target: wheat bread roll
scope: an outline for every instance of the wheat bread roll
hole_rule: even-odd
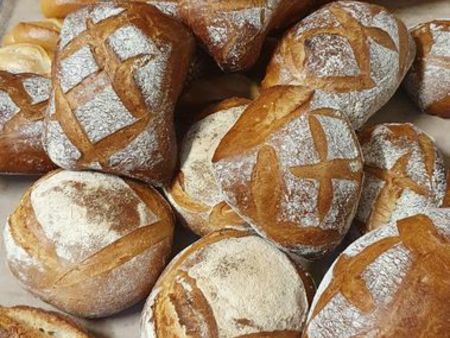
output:
[[[31,73],[49,77],[51,72],[52,61],[51,58],[44,48],[36,44],[24,43],[16,43],[18,44],[8,45],[0,48],[0,71],[4,71],[16,74],[25,73]]]

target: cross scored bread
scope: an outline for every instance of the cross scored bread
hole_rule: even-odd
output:
[[[365,165],[364,169],[365,177],[364,185],[356,220],[360,222],[359,230],[363,233],[373,230],[387,223],[422,212],[431,207],[441,207],[446,189],[446,172],[443,157],[431,138],[418,128],[409,123],[387,123],[363,129],[359,134]]]
[[[168,205],[155,189],[148,186],[103,173],[63,171],[59,170],[51,173],[41,179],[28,190],[9,219],[4,231],[4,239],[8,264],[12,272],[25,288],[45,301],[69,313],[84,317],[102,317],[116,313],[136,303],[147,295],[164,267],[171,250],[174,224],[173,215]]]
[[[292,85],[305,86],[315,90],[311,107],[318,108],[328,107],[342,111],[348,116],[354,128],[359,128],[393,96],[412,62],[415,53],[414,42],[403,23],[383,7],[354,1],[336,1],[320,9],[297,24],[285,35],[277,49],[268,68],[263,84],[265,88],[280,85]]]
[[[13,74],[6,72],[0,71],[0,173],[7,174],[37,174],[47,172],[55,168],[53,164],[48,157],[43,148],[41,140],[44,128],[44,111],[46,107],[50,93],[50,80],[44,77],[34,74]]]
[[[191,245],[179,254],[166,269],[147,300],[141,319],[141,338],[234,337],[300,337],[309,305],[309,298],[313,289],[309,276],[286,255],[252,232],[239,231],[228,229],[212,233]]]
[[[314,299],[303,336],[305,338],[394,337],[398,338],[417,337],[446,337],[450,331],[450,324],[448,320],[448,309],[450,290],[450,278],[448,272],[450,268],[450,209],[428,209],[425,213],[406,218],[374,230],[349,246],[338,258],[326,274],[319,287]]]
[[[131,177],[158,185],[166,183],[172,176],[176,161],[176,143],[173,122],[173,112],[175,103],[182,88],[194,47],[193,38],[184,26],[164,15],[153,7],[142,3],[125,3],[110,2],[84,8],[70,15],[65,19],[53,68],[52,82],[54,94],[46,121],[45,145],[51,159],[64,169],[93,169]]]
[[[264,90],[259,97],[248,106],[234,125],[222,139],[213,157],[215,177],[222,190],[226,201],[237,213],[263,236],[281,248],[306,256],[313,257],[322,255],[336,247],[345,235],[355,214],[360,195],[362,183],[362,160],[360,148],[356,136],[347,119],[342,113],[329,108],[315,109],[311,106],[312,91],[301,87],[280,86]]]
[[[415,40],[417,47],[417,56],[406,78],[405,86],[410,96],[423,111],[446,118],[450,118],[450,20],[438,20],[422,24],[414,28],[411,32]]]

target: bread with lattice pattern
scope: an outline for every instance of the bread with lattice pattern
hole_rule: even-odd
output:
[[[74,321],[68,317],[58,313],[37,308],[25,306],[4,307],[0,305],[0,337],[11,338],[51,338],[88,338],[91,336]]]
[[[450,278],[448,272],[450,268],[450,209],[428,209],[426,212],[397,221],[374,230],[353,243],[338,257],[321,282],[313,301],[304,333],[302,338],[367,337],[446,337],[450,331],[450,323],[448,319],[448,309],[450,290]]]
[[[149,297],[143,311],[141,319],[141,337],[145,338],[156,337],[160,338],[173,337],[181,338],[196,337],[300,337],[314,288],[310,277],[298,263],[263,239],[251,232],[228,229],[222,229],[199,240],[180,253],[165,270]]]
[[[268,67],[266,76],[262,84],[264,88],[280,85],[305,86],[315,90],[311,105],[316,108],[333,108],[344,112],[349,118],[354,128],[358,129],[393,96],[404,77],[413,60],[415,52],[414,42],[405,25],[385,8],[357,1],[337,1],[323,7],[300,22],[287,32],[276,50]]]
[[[405,80],[405,86],[410,96],[422,111],[445,118],[450,118],[450,20],[436,20],[427,23],[421,24],[412,29],[411,32],[415,40],[417,48],[417,54],[413,64]]]
[[[82,317],[104,317],[118,312],[136,303],[147,296],[166,263],[171,251],[174,226],[174,218],[170,207],[157,191],[145,184],[98,172],[57,170],[42,178],[26,191],[18,206],[9,218],[3,236],[8,264],[12,273],[28,291],[64,311]]]
[[[355,214],[361,191],[363,174],[361,150],[355,134],[347,118],[341,112],[328,108],[313,108],[312,101],[313,91],[301,87],[289,86],[278,86],[261,91],[260,96],[247,107],[233,126],[221,140],[213,157],[214,173],[226,201],[236,213],[254,228],[257,232],[283,249],[312,258],[320,256],[335,248],[341,241],[345,235]]]
[[[183,85],[194,48],[194,38],[183,25],[163,14],[155,8],[142,3],[108,2],[88,7],[73,13],[66,18],[62,29],[52,73],[53,96],[46,119],[45,145],[50,158],[61,167],[72,170],[91,169],[127,176],[158,185],[168,183],[173,174],[176,163],[176,144],[173,117],[175,104]]]
[[[54,164],[49,159],[42,145],[42,137],[44,129],[44,112],[48,103],[50,92],[50,80],[39,75],[33,74],[12,74],[4,71],[0,71],[0,174],[40,174],[45,173],[55,168]]]
[[[428,208],[441,206],[446,191],[446,171],[443,157],[431,138],[426,133],[409,123],[388,123],[364,128],[359,134],[359,138],[363,152],[365,180],[361,199],[357,214],[359,232],[363,234],[373,230],[387,223],[422,212]]]

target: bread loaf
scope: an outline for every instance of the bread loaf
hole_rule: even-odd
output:
[[[45,173],[55,168],[55,167],[48,157],[42,145],[42,136],[44,128],[44,111],[47,105],[50,92],[50,80],[41,76],[33,74],[13,74],[0,71],[0,174],[38,174]]]
[[[436,20],[431,22],[422,24],[414,28],[411,32],[415,40],[417,48],[417,55],[412,67],[405,80],[405,86],[410,96],[420,109],[430,114],[436,115],[446,118],[450,118],[450,20]]]
[[[168,205],[156,190],[148,186],[107,174],[90,172],[55,171],[38,181],[27,191],[16,209],[9,218],[4,233],[4,238],[8,264],[12,273],[25,288],[45,301],[68,313],[84,317],[104,317],[123,310],[147,296],[165,265],[171,250],[174,224],[173,215]]]
[[[450,323],[448,319],[450,288],[450,278],[448,272],[450,268],[450,209],[430,209],[425,213],[400,220],[390,225],[379,228],[350,245],[338,258],[324,277],[315,296],[303,337],[307,338],[388,337],[404,338],[409,337],[446,337],[450,331]]]
[[[54,96],[46,121],[45,145],[51,159],[62,168],[75,170],[92,169],[132,177],[157,185],[169,183],[176,165],[176,143],[173,122],[173,113],[176,101],[183,85],[194,46],[194,39],[183,25],[171,19],[153,7],[142,3],[124,3],[108,2],[103,4],[84,8],[70,15],[65,19],[54,64],[52,81]]]
[[[264,41],[269,32],[281,27],[285,27],[305,14],[312,6],[312,0],[281,0],[259,1],[247,0],[235,1],[217,0],[213,1],[207,0],[179,0],[179,14],[184,22],[192,29],[196,36],[200,39],[222,69],[228,71],[237,71],[250,68],[258,59]]]
[[[354,128],[359,128],[392,97],[410,66],[414,56],[414,42],[403,23],[382,7],[355,1],[337,1],[323,7],[297,24],[284,36],[268,67],[266,76],[263,82],[264,88],[280,85],[306,86],[315,90],[311,105],[315,108],[333,108],[344,112],[349,118]]]
[[[19,43],[26,43],[38,45],[45,49],[51,57],[55,52],[60,31],[62,24],[62,20],[52,19],[47,19],[42,21],[28,22],[21,22],[17,24],[9,31],[5,35],[3,39],[3,45],[13,45]]]
[[[67,317],[55,312],[46,311],[41,309],[24,306],[6,307],[0,306],[0,337],[9,338],[43,338],[47,337],[60,338],[87,338],[90,336],[76,323]]]
[[[212,233],[198,241],[183,251],[172,261],[158,281],[147,301],[141,319],[141,338],[230,337],[300,337],[308,308],[310,296],[313,289],[309,276],[286,255],[253,233],[228,229]]]
[[[49,76],[51,72],[51,68],[52,60],[46,51],[38,45],[26,43],[20,43],[18,44],[10,45],[0,48],[0,71],[4,71],[16,74],[23,73],[31,73],[45,76]]]
[[[360,224],[359,230],[363,233],[373,230],[385,224],[422,212],[431,207],[438,207],[442,204],[446,187],[446,172],[443,157],[431,138],[418,128],[409,123],[388,123],[362,129],[359,136],[365,161],[365,180],[360,204],[358,208],[357,219]]]
[[[215,151],[222,138],[234,124],[251,101],[244,99],[230,99],[223,102],[212,109],[189,129],[182,142],[180,152],[180,168],[167,191],[167,195],[171,203],[178,212],[183,223],[197,234],[202,236],[226,226],[239,225],[246,223],[225,203],[220,187],[215,181],[212,160]]]
[[[312,91],[299,87],[284,87],[270,88],[262,91],[259,97],[250,104],[227,134],[223,137],[213,157],[215,177],[221,187],[226,201],[237,213],[263,236],[281,248],[309,257],[316,257],[324,254],[336,247],[345,235],[355,214],[361,191],[363,174],[361,151],[356,137],[347,118],[341,113],[330,108],[315,109],[312,105]]]

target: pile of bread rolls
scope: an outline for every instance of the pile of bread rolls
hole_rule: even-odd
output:
[[[450,198],[443,156],[429,135],[408,122],[367,125],[367,120],[388,102],[402,84],[423,112],[450,118],[450,21],[440,20],[422,24],[409,32],[404,23],[384,7],[359,1],[272,0],[263,1],[149,0],[134,1],[64,0],[41,0],[45,21],[19,23],[5,35],[0,53],[0,170],[1,174],[44,175],[28,189],[8,219],[3,235],[9,269],[25,289],[58,309],[74,316],[93,318],[111,316],[146,298],[140,329],[140,337],[446,337],[450,331]],[[0,337],[85,337],[89,335],[70,320],[35,308],[0,308]],[[182,224],[201,238],[173,257],[174,230]],[[308,268],[331,255],[338,256],[316,289]]]

